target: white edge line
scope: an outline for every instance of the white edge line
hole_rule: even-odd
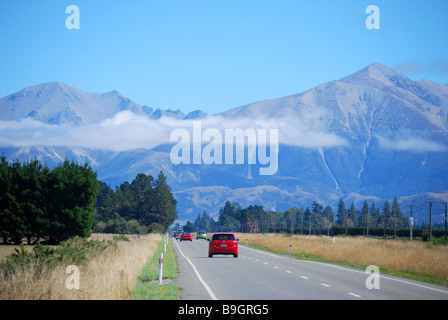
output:
[[[443,293],[448,294],[448,291],[428,286],[413,282],[404,280],[397,278],[388,277],[381,274],[381,279],[386,279],[394,281],[400,282],[419,287]],[[338,266],[333,264],[307,260],[299,260],[308,263],[312,263],[321,264],[335,268],[358,273],[366,274],[365,271],[358,270],[354,269],[344,268],[346,267]]]
[[[182,255],[189,263],[192,267],[195,272],[197,277],[199,280],[203,285],[208,293],[212,299],[213,300],[218,300],[218,299],[210,288],[207,284],[203,279],[193,263],[192,263],[188,257],[186,257],[176,242],[175,243],[176,245]]]
[[[389,277],[385,276],[382,273],[380,278],[385,279],[392,280],[394,281],[401,282],[423,288],[436,291],[443,293],[448,294],[448,291],[428,286],[426,286],[421,284],[408,281]],[[329,266],[340,269],[353,272],[366,274],[365,273],[365,271],[347,268],[328,263],[324,263],[315,261],[307,260],[296,260],[301,262],[310,263],[323,264]],[[251,250],[281,259],[289,259],[280,255],[273,254],[266,252],[265,251],[244,246],[245,249],[247,249]]]

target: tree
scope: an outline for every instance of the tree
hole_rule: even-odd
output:
[[[8,238],[12,238],[14,242],[18,243],[26,231],[25,228],[25,221],[20,202],[19,203],[18,195],[20,191],[20,185],[17,183],[20,176],[21,166],[19,162],[14,162],[11,166],[4,156],[1,157],[0,172],[0,232],[3,238],[3,242],[6,243]]]
[[[316,232],[316,228],[318,228],[322,226],[322,213],[323,207],[318,203],[314,201],[313,200],[312,207],[312,219],[311,217],[312,223],[312,227],[314,231],[314,235]]]
[[[392,208],[392,213],[394,222],[394,226],[397,228],[406,228],[407,226],[407,219],[404,217],[402,212],[399,206],[398,201],[396,197],[395,196],[393,201]]]
[[[0,167],[0,183],[1,187],[0,204],[0,233],[5,241],[9,238],[16,243],[20,243],[23,237],[27,237],[29,243],[32,237],[48,237],[51,242],[56,243],[74,236],[89,237],[91,231],[94,207],[98,191],[98,183],[96,175],[86,163],[83,167],[67,160],[52,170],[35,160],[22,164],[17,161],[10,164],[2,157]]]
[[[389,225],[389,221],[391,217],[391,213],[390,206],[389,202],[386,200],[384,204],[382,213],[380,219],[384,229],[384,235],[386,238],[387,234],[387,229]]]
[[[353,202],[352,202],[350,207],[348,211],[347,212],[347,217],[351,223],[351,226],[356,227],[358,226],[358,218],[357,211],[355,207]]]
[[[151,216],[154,222],[156,222],[164,226],[166,231],[173,222],[177,217],[177,211],[176,206],[177,202],[174,198],[163,171],[160,171],[157,179],[154,184],[154,201],[153,210]]]
[[[230,201],[226,201],[224,207],[220,209],[218,221],[221,230],[228,230],[239,231],[241,226],[239,219],[241,216],[241,208],[239,204],[233,203],[233,205]]]
[[[305,223],[304,224],[308,229],[308,234],[311,235],[312,227],[312,212],[308,206],[304,214],[304,219]]]
[[[368,237],[370,219],[369,208],[366,200],[365,200],[362,207],[361,212],[361,221],[363,229],[363,235],[367,235]]]
[[[373,228],[378,228],[380,225],[380,218],[381,216],[380,209],[376,207],[374,200],[370,208],[370,215],[371,219],[370,219]]]
[[[330,227],[332,231],[331,233],[333,236],[333,228],[334,216],[333,209],[328,205],[327,205],[324,210],[323,215],[325,218],[326,219],[327,235],[330,235],[330,231],[329,233]]]
[[[287,225],[289,228],[290,233],[293,234],[294,232],[296,222],[297,210],[296,208],[291,208],[285,211],[285,218]]]
[[[183,227],[184,232],[190,233],[195,231],[194,225],[189,219],[186,224]]]
[[[344,201],[341,198],[338,204],[337,216],[338,214],[337,223],[338,225],[345,226],[345,236],[347,236],[347,212]]]
[[[45,189],[47,193],[46,198],[49,200],[46,209],[46,213],[49,223],[47,227],[47,234],[50,238],[50,242],[57,242],[62,241],[74,236],[89,237],[90,235],[93,222],[93,214],[99,187],[97,176],[86,162],[83,167],[73,162],[66,160],[62,164],[52,170],[49,175]]]

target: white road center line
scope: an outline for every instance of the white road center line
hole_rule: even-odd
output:
[[[349,292],[348,294],[356,297],[360,298],[361,296],[357,294]]]

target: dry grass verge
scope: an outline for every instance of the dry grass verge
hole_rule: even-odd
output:
[[[105,251],[89,260],[86,265],[78,266],[80,289],[68,289],[65,282],[73,273],[66,273],[66,266],[59,266],[50,272],[39,272],[40,276],[35,276],[36,272],[30,268],[20,271],[8,276],[0,274],[0,300],[10,299],[35,300],[43,299],[48,300],[112,300],[129,299],[132,290],[143,267],[156,250],[162,236],[149,234],[130,241],[119,241],[117,247],[108,247]]]
[[[399,241],[357,237],[336,237],[333,244],[333,238],[324,236],[304,236],[296,235],[290,236],[278,234],[238,234],[240,245],[244,245],[247,237],[250,244],[258,245],[276,252],[288,253],[290,243],[292,244],[291,253],[305,259],[309,255],[316,259],[320,258],[325,261],[360,266],[376,265],[381,269],[386,270],[390,273],[398,273],[402,276],[421,275],[439,279],[441,284],[448,285],[448,245],[437,246],[416,241],[411,242],[398,240]]]

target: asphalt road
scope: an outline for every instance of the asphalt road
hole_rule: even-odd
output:
[[[448,288],[392,276],[379,274],[379,278],[373,280],[371,275],[362,270],[343,266],[300,260],[249,248],[241,243],[239,247],[239,257],[227,256],[220,256],[208,257],[208,240],[198,240],[178,242],[172,238],[173,247],[177,254],[180,271],[180,275],[176,282],[182,289],[182,297],[186,300],[276,300],[363,300],[448,300]],[[379,288],[367,288],[366,284],[379,284]]]

